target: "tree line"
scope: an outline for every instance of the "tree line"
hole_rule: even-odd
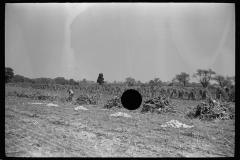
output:
[[[210,69],[207,70],[203,69],[197,69],[196,73],[195,73],[191,76],[196,79],[199,82],[197,83],[193,82],[189,82],[190,80],[190,75],[184,72],[182,72],[174,77],[173,78],[170,83],[162,82],[159,78],[155,78],[144,84],[141,85],[160,86],[173,86],[192,87],[201,87],[206,88],[209,86],[218,86],[223,89],[224,87],[235,85],[235,76],[230,77],[228,76],[219,75],[215,72]],[[129,77],[125,79],[128,86],[132,86],[137,85],[142,83],[139,81],[137,81],[133,78]],[[212,81],[216,82],[212,85],[211,85],[210,81]]]
[[[176,75],[171,81],[172,82],[163,82],[158,78],[153,78],[155,79],[148,81],[150,82],[142,83],[142,82],[131,77],[126,78],[124,82],[119,82],[113,81],[115,82],[111,83],[104,81],[103,73],[100,73],[96,81],[97,82],[85,80],[84,78],[82,81],[76,81],[73,79],[68,80],[63,77],[58,77],[53,79],[49,78],[32,78],[34,79],[29,78],[19,75],[14,75],[13,69],[8,67],[5,67],[5,83],[11,82],[14,83],[29,83],[36,84],[34,83],[49,84],[74,85],[87,84],[97,84],[101,85],[106,84],[134,86],[172,86],[193,87],[202,87],[207,88],[212,80],[216,82],[215,85],[216,85],[222,88],[232,85],[235,83],[235,76],[231,77],[219,75],[215,72],[210,69],[207,70],[203,69],[198,69],[192,76],[192,77],[197,79],[198,83],[193,82],[189,82],[190,80],[190,75],[184,72],[181,73]]]

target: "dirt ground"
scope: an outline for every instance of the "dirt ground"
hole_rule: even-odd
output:
[[[105,109],[101,106],[82,105],[89,110],[73,110],[77,106],[70,103],[65,103],[45,101],[37,101],[27,98],[20,98],[12,96],[5,96],[5,155],[8,157],[233,157],[235,148],[235,120],[222,121],[201,121],[197,119],[185,119],[186,112],[197,105],[200,101],[173,100],[177,111],[176,113],[154,114],[150,113],[142,114],[138,110],[134,111],[129,111],[125,109]],[[161,127],[161,125],[173,119],[185,124],[195,126],[191,128],[185,128]],[[118,112],[124,112],[132,117],[115,117],[110,115]],[[45,106],[49,103],[53,103],[59,106]],[[30,104],[38,102],[43,104]]]

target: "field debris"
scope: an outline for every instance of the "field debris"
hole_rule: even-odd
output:
[[[84,110],[88,110],[88,109],[82,106],[77,106],[79,107],[75,107],[74,110],[80,110],[80,109]]]
[[[180,127],[187,128],[191,128],[195,126],[190,126],[180,122],[176,120],[172,120],[168,122],[165,122],[167,123],[160,126],[163,127],[167,127],[180,128]]]
[[[109,115],[112,116],[121,116],[129,118],[133,117],[131,116],[126,113],[120,112],[118,112],[114,114]]]
[[[60,95],[56,94],[54,94],[46,92],[31,92],[17,91],[13,90],[15,91],[5,91],[5,95],[9,96],[13,96],[25,98],[30,98],[36,100],[51,100],[51,101],[55,100],[59,100],[61,97]]]
[[[202,120],[210,120],[219,119],[224,120],[233,119],[235,115],[235,113],[234,109],[230,107],[230,103],[222,102],[218,100],[214,100],[214,99],[210,97],[204,101],[202,101],[191,111],[185,115],[189,118],[198,118]]]
[[[45,106],[51,107],[49,106],[57,106],[55,107],[59,106],[57,104],[50,103]]]
[[[38,103],[40,102],[32,103],[29,102],[28,104],[45,104],[43,103]]]
[[[157,97],[151,98],[146,100],[143,102],[143,106],[141,111],[142,113],[149,112],[154,113],[154,112],[158,113],[167,112],[175,112],[175,110],[173,108],[173,101],[172,103],[171,99],[164,97],[159,96]]]

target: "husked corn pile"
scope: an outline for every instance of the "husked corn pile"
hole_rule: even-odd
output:
[[[228,119],[233,119],[235,115],[235,110],[230,105],[230,103],[228,103],[224,102],[224,103],[217,100],[214,100],[210,98],[209,98],[204,101],[200,102],[193,110],[189,112],[186,116],[190,118],[198,118],[202,120],[213,120],[218,118],[219,119],[225,120]]]
[[[109,108],[107,109],[115,107],[122,108],[123,107],[121,103],[121,98],[117,96],[113,96],[115,97],[107,101],[107,104],[104,105],[104,108]]]
[[[144,101],[143,103],[141,112],[143,113],[148,112],[154,113],[154,112],[158,113],[167,112],[175,112],[174,108],[173,107],[173,103],[170,99],[163,97],[159,96],[157,97],[151,98]]]

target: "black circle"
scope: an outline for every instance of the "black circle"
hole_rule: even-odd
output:
[[[139,108],[142,102],[142,97],[140,93],[136,90],[132,89],[130,89],[126,90],[122,95],[121,98],[121,102],[124,107],[129,110],[135,110]]]

